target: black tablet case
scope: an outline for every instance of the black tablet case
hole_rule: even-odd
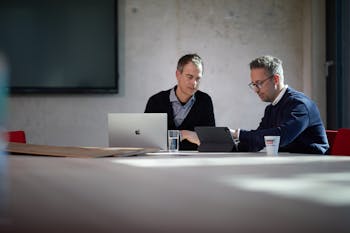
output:
[[[236,148],[229,130],[229,128],[225,127],[195,127],[195,131],[197,134],[201,143],[198,147],[198,151],[201,152],[230,152],[235,151]]]

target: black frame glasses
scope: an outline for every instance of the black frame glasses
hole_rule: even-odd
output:
[[[274,74],[265,79],[261,81],[259,81],[256,83],[252,82],[247,85],[251,88],[251,89],[255,91],[256,90],[261,89],[265,81],[266,81],[272,78],[273,76],[274,78]]]

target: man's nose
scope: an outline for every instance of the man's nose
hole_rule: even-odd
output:
[[[196,87],[198,83],[198,81],[194,79],[193,78],[192,82],[191,82],[194,87]]]

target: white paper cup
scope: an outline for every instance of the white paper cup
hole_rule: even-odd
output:
[[[280,136],[264,136],[265,143],[266,149],[266,151],[267,155],[271,156],[275,156],[278,155],[279,144],[280,140]]]
[[[178,152],[179,150],[179,130],[168,130],[168,151],[171,152]]]

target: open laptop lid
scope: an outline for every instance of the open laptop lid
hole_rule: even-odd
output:
[[[229,128],[225,127],[195,127],[195,130],[198,136],[201,143],[200,144],[198,148],[199,153],[200,152],[230,152],[235,151],[235,145],[233,141],[232,137],[230,133]]]
[[[153,148],[158,148],[162,150],[167,150],[167,113],[108,113],[108,122],[109,144],[110,147],[130,147]]]

